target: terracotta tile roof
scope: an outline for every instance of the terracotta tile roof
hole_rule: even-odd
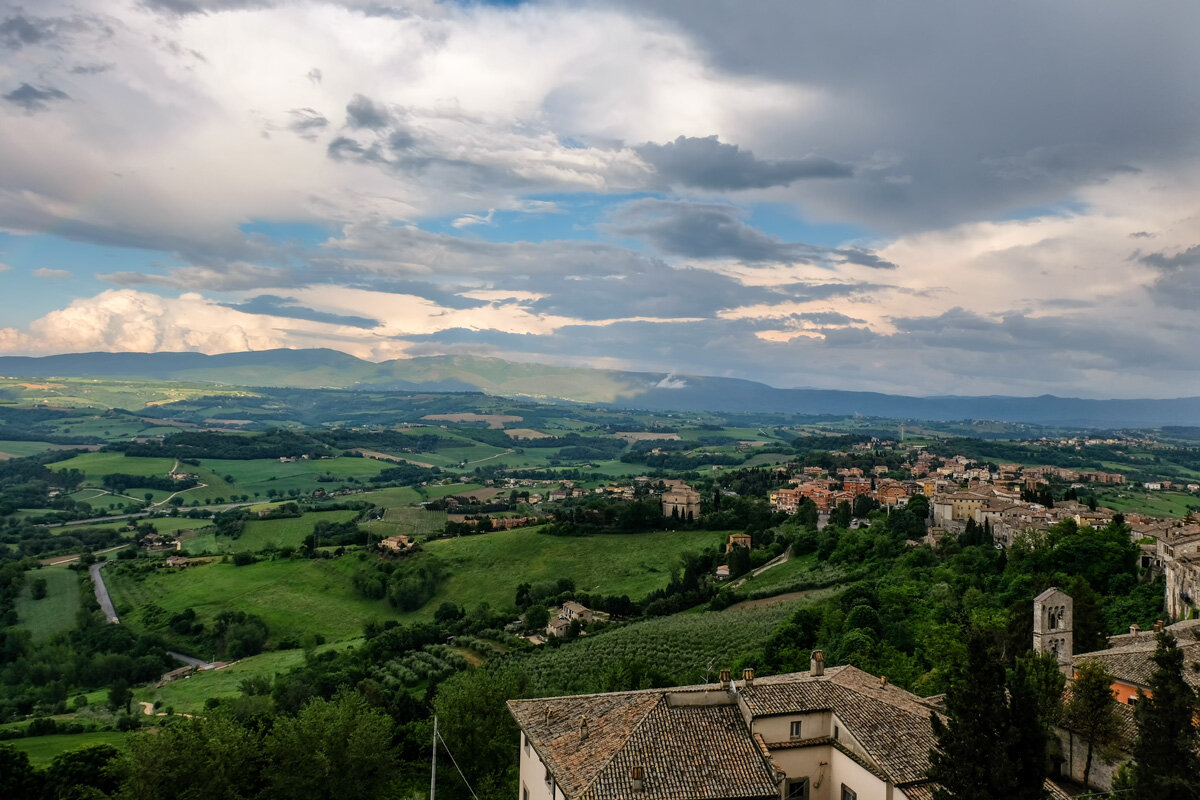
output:
[[[608,800],[630,795],[632,767],[641,766],[645,774],[643,788],[637,797],[654,800],[778,798],[778,789],[773,770],[726,692],[715,686],[564,697],[509,702],[509,709],[555,778],[562,792],[572,800]],[[675,705],[670,698],[673,694],[701,694],[706,688],[716,705]],[[588,736],[580,740],[580,721],[586,716]]]
[[[850,666],[828,668],[823,676],[795,673],[759,678],[751,685],[737,684],[735,695],[713,685],[508,702],[511,712],[569,800],[613,800],[630,796],[632,767],[641,765],[646,773],[639,797],[648,800],[708,800],[778,798],[778,786],[768,750],[832,745],[881,778],[901,786],[910,797],[922,798],[930,750],[936,745],[930,725],[931,705],[917,696]],[[861,750],[826,737],[773,744],[751,735],[738,706],[739,699],[753,717],[831,711]],[[588,737],[580,739],[581,719],[586,718]],[[706,703],[695,704],[702,695]]]
[[[1076,655],[1073,660],[1075,666],[1087,661],[1099,662],[1116,680],[1138,687],[1147,687],[1155,666],[1150,659],[1156,648],[1156,637],[1149,631],[1134,636],[1126,635],[1119,637],[1125,641],[1119,646],[1104,650]],[[1187,638],[1177,635],[1177,641],[1184,654],[1184,680],[1194,688],[1200,688],[1200,674],[1190,668],[1193,663],[1200,662],[1200,642],[1193,638]]]

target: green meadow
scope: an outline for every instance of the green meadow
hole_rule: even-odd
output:
[[[434,541],[424,544],[424,552],[440,561],[448,573],[432,600],[412,616],[426,618],[443,602],[452,601],[469,608],[487,601],[494,609],[513,606],[517,585],[570,578],[581,592],[624,595],[637,599],[668,584],[682,554],[722,544],[729,532],[659,532],[578,537],[557,537],[539,533],[540,528],[524,528]]]
[[[27,570],[25,584],[17,600],[18,624],[31,632],[35,642],[44,641],[75,626],[77,613],[80,606],[80,574],[64,566]],[[38,578],[44,579],[47,584],[47,595],[39,601],[31,597],[31,582]]]
[[[356,593],[350,578],[361,563],[355,554],[338,559],[275,559],[238,567],[220,560],[180,569],[159,569],[146,574],[116,568],[105,572],[106,582],[123,624],[142,628],[140,609],[153,604],[173,615],[192,607],[203,622],[210,623],[222,610],[236,610],[257,615],[267,623],[271,641],[298,639],[309,633],[322,635],[331,642],[359,636],[366,620],[393,618],[400,616],[383,600],[369,600]]]
[[[109,745],[124,750],[128,734],[114,731],[98,731],[78,734],[60,734],[10,740],[4,743],[13,746],[16,750],[26,753],[34,767],[45,768],[60,754],[98,745]]]

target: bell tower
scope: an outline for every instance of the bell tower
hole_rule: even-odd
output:
[[[1055,587],[1051,587],[1034,598],[1033,609],[1033,649],[1040,653],[1054,653],[1061,669],[1069,678],[1072,674],[1073,644],[1073,602],[1071,597]]]

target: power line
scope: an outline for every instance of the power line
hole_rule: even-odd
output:
[[[453,755],[441,734],[435,732],[436,737],[442,744],[461,778],[471,794],[474,800],[479,800],[479,799],[457,763]]]

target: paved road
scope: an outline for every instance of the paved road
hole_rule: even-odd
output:
[[[100,562],[90,566],[89,571],[93,581],[96,599],[109,622],[115,623],[120,622],[100,572],[107,562]]]
[[[157,512],[141,512],[69,521],[55,525],[43,524],[39,526],[49,528],[75,526],[91,524],[100,524],[122,520],[143,518]],[[183,511],[194,510],[222,511],[240,507],[250,506],[269,501],[256,500],[225,504],[217,504],[184,508]]]

